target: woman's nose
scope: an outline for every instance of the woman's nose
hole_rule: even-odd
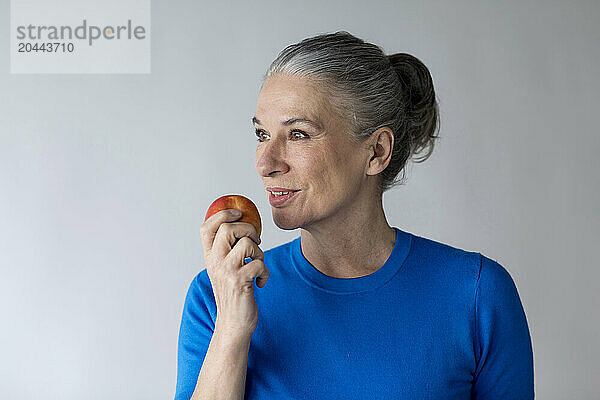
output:
[[[285,173],[288,168],[287,162],[285,160],[285,144],[274,139],[270,139],[266,142],[263,142],[263,144],[257,148],[255,156],[255,166],[258,173],[262,176],[270,176],[277,172]]]

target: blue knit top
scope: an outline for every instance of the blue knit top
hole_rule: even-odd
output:
[[[533,354],[527,319],[516,287],[508,271],[497,262],[479,253],[466,251],[394,228],[397,237],[392,253],[380,269],[366,276],[346,279],[327,276],[315,268],[303,255],[300,237],[264,252],[270,276],[264,288],[253,287],[259,313],[259,321],[250,344],[244,399],[402,399],[407,400],[534,399]],[[184,304],[179,334],[176,400],[189,400],[192,394],[214,329],[216,306],[207,270],[203,270],[191,281]]]

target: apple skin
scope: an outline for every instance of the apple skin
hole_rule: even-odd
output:
[[[217,212],[227,209],[238,209],[242,211],[242,217],[235,221],[237,222],[246,222],[252,224],[255,228],[259,236],[261,235],[261,218],[258,210],[255,204],[251,200],[244,196],[235,194],[228,195],[225,195],[213,201],[209,207],[205,217],[205,221]]]

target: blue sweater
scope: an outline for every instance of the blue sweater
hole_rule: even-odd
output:
[[[264,288],[253,287],[259,312],[259,321],[250,344],[245,393],[245,399],[445,399],[504,399],[534,399],[533,353],[527,320],[514,282],[503,266],[479,253],[466,251],[394,228],[397,233],[394,248],[386,263],[377,271],[367,276],[345,279],[324,275],[312,266],[302,254],[300,238],[263,252],[270,277]],[[191,399],[214,328],[216,305],[206,270],[202,270],[192,281],[186,296],[179,333],[176,400]]]

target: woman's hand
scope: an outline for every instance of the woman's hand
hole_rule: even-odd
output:
[[[241,217],[241,213],[236,215],[229,209],[214,214],[204,222],[200,229],[203,246],[207,272],[210,279],[217,308],[217,317],[215,327],[234,335],[247,335],[251,336],[256,328],[258,320],[258,310],[254,296],[253,283],[255,276],[257,280],[257,286],[263,288],[269,277],[269,272],[264,263],[264,253],[258,246],[261,241],[253,225],[243,222],[233,222]],[[252,258],[251,262],[244,264],[244,259]]]

